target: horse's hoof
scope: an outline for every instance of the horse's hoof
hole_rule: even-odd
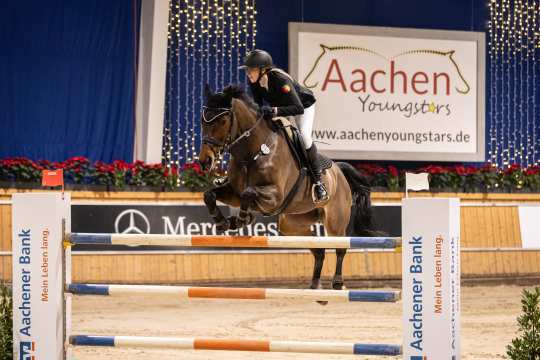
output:
[[[332,286],[333,289],[336,290],[347,290],[346,286],[342,283],[333,283]]]
[[[323,289],[323,286],[321,281],[319,280],[315,280],[317,281],[312,281],[311,286],[310,284],[310,289],[314,289],[319,290]]]
[[[230,221],[227,219],[225,219],[220,222],[221,223],[216,224],[216,230],[219,234],[223,234],[232,227],[230,227]]]
[[[229,230],[237,230],[241,227],[240,224],[239,219],[235,216],[229,216],[227,219],[227,221],[229,225]]]
[[[248,216],[245,222],[245,225],[249,225],[253,223],[254,223],[255,219],[255,217],[252,213],[248,213]]]

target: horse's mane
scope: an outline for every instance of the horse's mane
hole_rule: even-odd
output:
[[[258,105],[254,101],[250,95],[239,85],[229,85],[220,92],[215,93],[207,97],[207,107],[223,108],[227,108],[231,107],[231,103],[233,98],[239,99],[243,101],[251,110],[258,111]]]

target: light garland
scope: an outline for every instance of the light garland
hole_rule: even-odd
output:
[[[165,102],[165,119],[164,123],[162,161],[169,166],[179,166],[197,160],[198,145],[201,139],[199,122],[201,109],[204,101],[204,85],[212,84],[214,90],[220,90],[230,84],[245,84],[245,73],[237,70],[244,56],[255,47],[256,28],[256,19],[255,0],[171,0],[169,4],[168,52],[167,57],[167,98]]]
[[[200,111],[202,107],[204,87],[207,83],[212,85],[215,90],[220,90],[230,84],[244,84],[245,74],[237,70],[244,56],[255,47],[256,29],[256,19],[255,0],[170,0],[169,7],[167,76],[162,158],[163,164],[179,166],[196,160],[200,135]]]
[[[502,167],[518,164],[524,167],[540,164],[540,146],[538,142],[540,134],[540,121],[537,109],[540,102],[537,89],[540,84],[537,80],[540,67],[537,56],[540,49],[540,0],[489,0],[488,41],[489,57],[490,101],[489,110],[490,116],[488,149],[489,159],[492,164]]]

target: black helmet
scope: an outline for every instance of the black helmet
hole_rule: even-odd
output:
[[[268,52],[259,49],[255,49],[248,53],[244,60],[243,65],[238,68],[244,69],[248,67],[254,67],[254,68],[258,67],[260,68],[265,67],[269,67],[273,66],[273,61],[271,56]]]

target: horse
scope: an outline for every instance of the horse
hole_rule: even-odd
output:
[[[215,92],[207,85],[204,92],[205,104],[201,115],[202,141],[198,158],[204,172],[211,172],[216,168],[217,160],[226,150],[231,156],[228,165],[228,181],[204,192],[204,201],[214,221],[219,232],[238,229],[254,221],[253,211],[266,216],[278,215],[278,230],[281,235],[312,236],[311,226],[321,221],[328,236],[369,236],[374,234],[371,215],[370,192],[367,180],[351,164],[335,161],[323,174],[322,178],[330,195],[328,201],[314,205],[309,177],[301,177],[302,168],[290,148],[284,133],[276,130],[276,123],[263,117],[253,101],[240,86],[228,86],[221,92]],[[325,256],[325,249],[310,249],[315,261],[310,289],[322,289],[321,274]],[[331,287],[336,290],[345,289],[342,273],[342,266],[347,249],[336,249],[336,266]],[[225,218],[217,206],[217,201],[236,208],[240,208],[238,215]]]

